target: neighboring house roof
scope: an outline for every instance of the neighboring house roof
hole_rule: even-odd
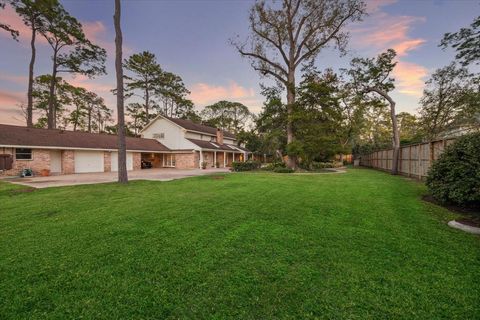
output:
[[[163,117],[173,122],[179,126],[187,130],[192,131],[200,132],[216,136],[217,130],[217,128],[199,124],[189,120],[175,118],[167,117]],[[223,132],[225,137],[233,139],[236,139],[236,136],[232,133],[224,130]]]
[[[216,142],[212,142],[201,140],[187,138],[187,140],[188,140],[203,149],[217,150],[220,151],[231,151],[229,152],[236,151],[241,151],[250,152],[246,149],[238,146],[227,144],[219,144]]]
[[[55,147],[75,149],[75,148],[84,149],[109,149],[107,150],[117,149],[117,135],[82,132],[80,131],[72,131],[53,129],[28,128],[26,127],[0,124],[0,146],[19,146],[42,147]],[[154,152],[163,151],[170,151],[170,149],[154,139],[127,137],[126,140],[127,150],[132,151],[150,151]]]

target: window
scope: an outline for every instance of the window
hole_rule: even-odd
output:
[[[156,139],[164,139],[165,137],[165,133],[155,133],[154,135],[153,133],[153,138]]]
[[[15,154],[16,160],[32,160],[32,149],[22,148],[18,148],[14,151],[16,152]]]
[[[173,154],[164,154],[163,157],[163,166],[166,167],[175,167],[175,155]]]

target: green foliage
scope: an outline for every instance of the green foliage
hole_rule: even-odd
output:
[[[466,66],[472,63],[478,64],[480,60],[480,16],[474,19],[469,28],[461,28],[458,32],[452,33],[446,33],[443,38],[440,45],[441,47],[445,48],[450,46],[456,50],[456,59],[460,61],[462,65]]]
[[[235,172],[250,171],[255,170],[260,168],[261,164],[260,162],[256,161],[249,160],[245,162],[232,162],[231,170]]]
[[[445,203],[450,202],[462,205],[468,204],[472,202],[480,202],[480,133],[476,133],[463,136],[459,138],[443,152],[438,160],[434,162],[429,171],[426,183],[432,196],[438,200]]]
[[[127,98],[140,98],[141,103],[137,101],[129,104],[127,108],[127,114],[134,120],[128,123],[129,128],[136,132],[140,130],[156,116],[160,113],[165,116],[192,120],[199,122],[199,117],[194,108],[193,102],[186,97],[191,93],[186,87],[181,77],[173,73],[163,70],[157,61],[155,54],[144,50],[143,52],[134,54],[124,61],[123,66],[128,72],[124,77],[126,81],[126,87],[125,89]]]
[[[426,137],[431,140],[444,136],[448,136],[450,131],[460,128],[480,128],[480,101],[479,78],[472,75],[466,68],[458,67],[454,62],[449,65],[436,70],[426,84],[423,95],[420,101],[421,107],[419,111],[422,130],[426,133]]]
[[[253,115],[246,106],[241,103],[222,100],[206,107],[202,110],[201,115],[203,122],[207,125],[219,128],[235,133],[245,130],[247,124],[253,117]]]
[[[263,166],[261,170],[272,171],[278,168],[286,168],[286,164],[284,162],[278,161],[274,161],[276,162],[269,163]]]
[[[333,168],[337,167],[336,163],[333,161],[329,161],[331,162],[313,162],[312,165],[312,169],[315,170],[319,170],[329,168]]]
[[[291,168],[285,167],[286,168],[278,167],[273,169],[273,172],[278,173],[291,173],[295,172],[295,170]]]

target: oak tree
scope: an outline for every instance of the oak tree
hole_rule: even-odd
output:
[[[348,34],[345,27],[350,22],[359,21],[365,12],[365,3],[360,0],[283,0],[279,6],[268,4],[264,1],[257,1],[251,9],[249,18],[251,35],[245,42],[231,41],[241,55],[250,59],[252,68],[264,76],[268,76],[279,82],[287,92],[287,121],[286,126],[287,142],[291,143],[295,140],[294,125],[292,117],[294,105],[296,98],[295,94],[296,86],[296,73],[300,66],[314,61],[322,49],[328,46],[333,46],[343,53],[348,39]],[[295,159],[289,156],[288,163],[289,167],[295,167]]]

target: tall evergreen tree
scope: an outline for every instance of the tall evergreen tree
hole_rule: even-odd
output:
[[[31,48],[31,54],[29,66],[28,86],[27,97],[27,104],[26,113],[27,127],[33,127],[33,98],[34,68],[36,56],[36,38],[37,34],[45,34],[45,28],[46,20],[45,15],[47,11],[57,4],[56,0],[18,0],[12,2],[13,5],[17,13],[22,18],[24,23],[30,28],[31,32],[30,46]]]
[[[117,124],[118,146],[118,182],[123,184],[128,183],[128,177],[126,159],[126,134],[124,108],[124,87],[123,78],[124,80],[122,61],[122,46],[123,40],[121,26],[121,0],[115,0],[115,12],[113,17],[115,29],[115,42],[116,54],[115,58],[116,76],[116,88],[117,110]]]
[[[92,43],[86,38],[80,23],[65,10],[61,4],[57,2],[54,6],[50,8],[46,14],[45,32],[44,35],[53,50],[52,57],[52,81],[50,84],[49,111],[48,128],[52,129],[56,127],[55,106],[55,80],[58,73],[82,74],[91,78],[97,75],[105,73],[105,67],[106,51],[102,48]]]

